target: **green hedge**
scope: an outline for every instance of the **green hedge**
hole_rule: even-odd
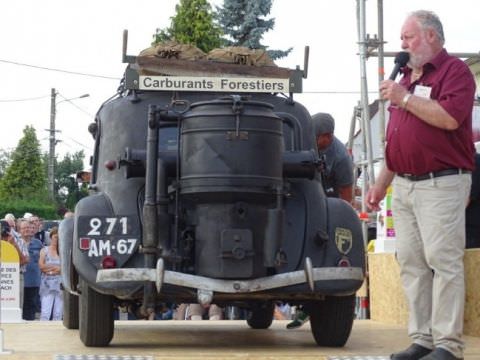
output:
[[[4,218],[5,214],[10,213],[14,214],[17,219],[22,217],[27,212],[34,214],[44,219],[54,220],[60,218],[57,212],[57,208],[55,204],[29,200],[20,200],[14,201],[8,200],[10,201],[0,201],[0,218]]]

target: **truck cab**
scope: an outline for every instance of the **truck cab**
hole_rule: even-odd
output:
[[[246,323],[253,329],[266,329],[272,324],[275,301],[303,307],[310,314],[312,334],[317,344],[324,346],[343,346],[348,339],[354,319],[355,292],[364,283],[365,255],[360,222],[352,206],[343,200],[326,196],[321,181],[321,162],[317,153],[310,112],[294,99],[294,94],[302,91],[302,80],[306,71],[267,66],[254,66],[244,63],[226,63],[209,60],[183,60],[176,58],[127,56],[124,49],[124,59],[128,64],[117,95],[102,105],[89,129],[95,139],[90,195],[77,203],[74,216],[60,224],[60,245],[65,303],[64,326],[79,330],[80,338],[86,346],[107,346],[114,335],[114,307],[131,303],[140,304],[139,315],[147,318],[162,303],[195,303],[239,306],[248,312]]]

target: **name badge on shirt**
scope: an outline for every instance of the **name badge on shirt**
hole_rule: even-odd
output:
[[[415,86],[414,95],[425,98],[430,98],[430,96],[432,88],[428,86],[418,85]]]

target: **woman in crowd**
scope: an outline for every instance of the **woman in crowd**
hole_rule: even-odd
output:
[[[63,312],[63,302],[62,291],[60,286],[61,282],[60,267],[60,259],[58,249],[58,227],[53,227],[50,231],[50,245],[43,248],[40,253],[39,264],[41,272],[41,283],[40,287],[41,307],[41,313],[40,320],[61,320]]]

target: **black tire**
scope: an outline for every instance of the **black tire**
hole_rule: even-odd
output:
[[[248,311],[246,320],[248,325],[253,329],[266,329],[270,327],[272,323],[273,319],[274,311],[274,304],[271,302],[267,302],[269,303],[256,304]]]
[[[63,315],[63,324],[65,328],[70,329],[79,329],[79,298],[65,290],[63,290],[63,298],[64,302]]]
[[[107,346],[113,338],[114,327],[113,304],[113,297],[108,295],[100,294],[90,287],[82,280],[80,283],[81,287],[81,293],[79,299],[79,326],[80,338],[84,345],[90,347],[98,347]]]
[[[355,312],[355,295],[347,296],[328,296],[322,301],[316,301],[308,304],[307,309],[310,316],[311,329],[314,339],[319,346],[336,347],[341,347],[345,345],[350,335],[353,324]]]

